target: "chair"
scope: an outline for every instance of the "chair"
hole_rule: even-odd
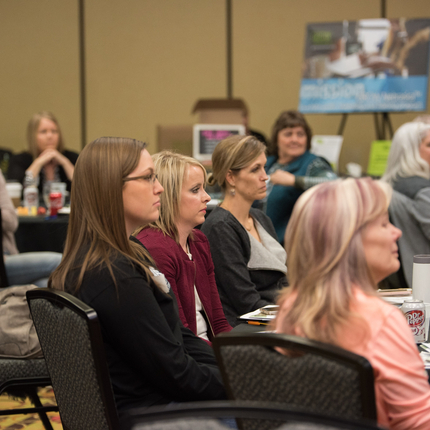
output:
[[[335,346],[295,336],[271,333],[226,333],[214,338],[213,345],[229,398],[233,400],[268,401],[290,406],[304,408],[312,412],[350,419],[366,419],[376,422],[376,413],[373,370],[367,359]],[[275,348],[282,348],[288,355],[279,353]]]
[[[45,429],[52,430],[52,426],[46,414],[48,412],[58,411],[57,406],[43,406],[37,392],[37,388],[51,385],[51,381],[43,358],[27,359],[0,358],[0,394],[7,393],[12,396],[17,397],[28,397],[35,406],[34,408],[26,408],[6,410],[0,410],[0,416],[38,413]],[[4,288],[9,286],[3,258],[0,258],[0,288]],[[2,235],[0,232],[0,255],[3,255]],[[1,225],[1,208],[0,210],[0,227]]]
[[[27,298],[51,379],[63,426],[66,430],[114,430],[119,429],[119,422],[104,352],[104,347],[100,328],[96,312],[91,308],[70,294],[52,289],[39,288],[27,292]]]
[[[128,412],[123,421],[123,430],[222,430],[228,429],[223,422],[226,418],[231,420],[235,418],[240,428],[253,429],[260,429],[259,423],[264,422],[268,424],[265,428],[291,430],[343,429],[348,430],[375,430],[381,428],[370,423],[353,421],[340,418],[330,417],[295,408],[290,408],[266,402],[222,401],[181,403],[142,409],[133,409]]]

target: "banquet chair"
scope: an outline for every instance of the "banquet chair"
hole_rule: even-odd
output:
[[[367,359],[338,347],[300,337],[273,333],[226,333],[215,337],[213,343],[214,351],[222,374],[228,397],[233,400],[265,401],[278,403],[292,407],[300,407],[312,412],[350,419],[365,419],[376,423],[376,413],[373,370]],[[285,353],[279,353],[280,348]]]
[[[51,379],[58,406],[63,428],[70,430],[119,430],[119,422],[104,351],[104,347],[99,322],[95,311],[75,297],[62,291],[44,288],[39,288],[27,292],[27,298]]]
[[[28,397],[35,407],[29,408],[24,408],[0,410],[0,416],[37,413],[46,430],[52,430],[52,426],[46,414],[48,412],[58,411],[58,407],[54,405],[43,406],[38,394],[38,388],[51,385],[51,381],[46,366],[44,358],[21,359],[15,358],[6,358],[0,357],[0,395],[6,392],[9,396],[17,398],[24,398]],[[0,288],[7,288],[9,285],[7,277],[3,258],[0,258]],[[0,234],[0,255],[3,256],[3,251],[2,234]],[[0,227],[1,225],[1,208],[0,210]]]
[[[233,401],[210,401],[206,402],[179,403],[142,409],[132,409],[125,415],[122,430],[228,430],[226,419],[235,420],[238,425],[239,429],[250,429],[261,430],[259,423],[267,423],[262,429],[305,430],[376,430],[381,428],[376,425],[362,421],[350,420],[332,417],[295,408],[290,408],[267,402]]]

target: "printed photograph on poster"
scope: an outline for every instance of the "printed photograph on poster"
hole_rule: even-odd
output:
[[[302,76],[299,111],[305,113],[393,112],[398,111],[421,111],[426,109],[429,61],[430,18],[410,19],[400,18],[398,19],[375,19],[326,23],[312,23],[307,26],[304,60],[302,67]]]

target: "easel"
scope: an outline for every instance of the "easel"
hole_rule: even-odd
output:
[[[388,130],[389,134],[389,138],[392,139],[393,135],[393,129],[390,117],[388,112],[383,112],[381,113],[373,112],[376,137],[377,140],[386,140],[387,136],[386,131]],[[341,120],[338,131],[337,135],[343,135],[344,129],[345,128],[347,119],[349,114],[344,113]]]

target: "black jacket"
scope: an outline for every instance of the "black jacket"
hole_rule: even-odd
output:
[[[251,253],[251,245],[247,231],[230,212],[220,207],[216,207],[210,214],[200,229],[208,238],[215,269],[215,278],[226,318],[233,327],[239,324],[236,317],[266,305],[274,303],[280,289],[288,284],[286,278],[282,272],[274,270],[248,270],[247,266]],[[250,213],[253,218],[257,220],[270,235],[277,240],[276,232],[270,219],[260,210],[251,208]]]

